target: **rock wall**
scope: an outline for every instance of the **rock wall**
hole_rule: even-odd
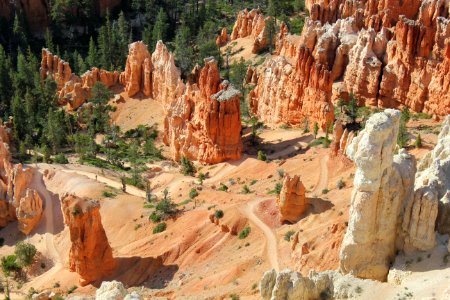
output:
[[[305,194],[306,192],[305,188],[298,175],[296,175],[292,178],[287,174],[283,182],[283,186],[278,199],[278,204],[280,211],[281,216],[280,220],[281,222],[286,221],[293,223],[297,222],[301,216],[307,209],[307,202]]]
[[[205,59],[205,66],[198,74],[198,68],[194,69],[191,79],[188,83],[184,94],[170,104],[165,120],[164,143],[170,147],[173,159],[178,161],[183,155],[189,159],[211,164],[230,159],[235,160],[240,158],[242,151],[240,109],[240,92],[227,82],[220,83],[220,76],[217,63],[213,58]]]
[[[48,76],[56,80],[59,100],[61,105],[67,105],[68,110],[75,110],[85,103],[90,96],[90,91],[97,81],[99,81],[107,87],[111,87],[115,85],[119,82],[119,71],[110,72],[102,69],[95,68],[95,67],[85,73],[80,77],[73,73],[72,72],[69,64],[57,56],[53,54],[46,49],[42,49],[42,55],[40,71],[42,80],[45,80]]]
[[[442,126],[442,129],[439,135],[437,144],[434,149],[425,156],[419,163],[414,186],[414,196],[407,204],[402,225],[405,237],[405,243],[403,247],[405,251],[422,250],[430,250],[436,246],[436,231],[442,234],[450,234],[450,204],[450,129],[450,116],[447,116]]]
[[[416,167],[414,158],[403,151],[394,156],[399,127],[400,115],[399,111],[387,109],[383,112],[375,114],[367,121],[365,129],[353,140],[347,152],[348,156],[355,162],[357,168],[355,175],[351,204],[349,225],[341,247],[340,262],[340,270],[344,273],[349,273],[357,277],[385,281],[392,261],[395,257],[397,234],[401,226],[401,215],[404,206],[413,195],[414,176]]]
[[[113,258],[112,251],[102,224],[99,210],[100,206],[98,201],[81,198],[71,195],[67,195],[62,200],[62,210],[64,218],[64,223],[69,227],[71,244],[70,254],[69,258],[70,264],[70,270],[76,272],[80,275],[80,284],[84,286],[102,279],[113,274],[116,267],[116,262]]]
[[[254,41],[252,48],[252,53],[257,53],[265,49],[268,45],[266,27],[266,19],[262,13],[260,9],[254,9],[250,11],[246,9],[239,13],[231,34],[231,40],[235,40],[239,38],[252,37]]]
[[[331,91],[332,87],[331,74],[324,65],[316,62],[310,50],[302,46],[297,54],[295,64],[291,64],[284,56],[278,56],[265,62],[264,67],[264,72],[260,75],[255,89],[250,92],[249,101],[251,112],[267,125],[273,127],[285,124],[296,126],[302,125],[307,117],[311,128],[316,121],[323,130],[328,124],[332,124],[334,119],[334,111],[331,102]]]
[[[415,112],[425,112],[439,118],[450,113],[449,91],[450,87],[450,25],[448,1],[432,0],[385,1],[332,0],[309,0],[306,5],[310,12],[310,17],[306,19],[301,35],[290,34],[286,26],[282,23],[276,38],[276,56],[268,59],[257,76],[267,78],[257,84],[257,92],[250,95],[249,102],[253,109],[253,113],[271,126],[276,126],[283,122],[295,126],[298,122],[298,115],[292,118],[293,112],[301,110],[297,103],[306,103],[311,100],[303,94],[291,90],[287,81],[294,81],[289,75],[294,65],[298,63],[300,48],[304,47],[309,50],[316,64],[322,65],[323,69],[330,72],[332,92],[328,92],[328,85],[319,88],[324,94],[324,102],[335,102],[340,98],[348,100],[350,94],[354,94],[361,105],[384,108],[400,108],[406,106]],[[277,90],[287,85],[287,90],[278,95],[265,86],[270,80],[271,85]],[[284,67],[289,63],[292,67]]]
[[[20,231],[28,236],[39,223],[42,217],[44,208],[42,199],[38,192],[34,189],[34,180],[36,173],[33,168],[25,168],[20,164],[14,165],[11,161],[11,156],[9,148],[11,124],[0,124],[0,227],[5,227],[9,222],[18,220],[18,226]]]

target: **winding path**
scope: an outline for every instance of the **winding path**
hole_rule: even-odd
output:
[[[328,168],[327,164],[328,164],[329,157],[327,154],[326,156],[321,158],[320,161],[320,173],[318,182],[316,186],[312,192],[311,190],[311,194],[315,194],[319,193],[321,194],[323,189],[327,188],[328,182]]]
[[[85,176],[91,179],[96,180],[114,188],[118,189],[122,189],[122,183],[119,181],[114,180],[100,175],[92,172],[70,169],[61,169],[61,171],[68,173],[74,173],[76,174]],[[145,191],[142,190],[130,185],[126,185],[126,191],[127,193],[138,197],[143,197],[144,199],[146,195]]]
[[[279,271],[278,255],[277,246],[277,240],[275,235],[272,229],[268,226],[255,215],[254,211],[257,204],[265,199],[258,199],[250,202],[242,208],[242,211],[248,219],[256,225],[264,234],[266,238],[267,244],[267,254],[270,263],[272,267],[277,271]]]

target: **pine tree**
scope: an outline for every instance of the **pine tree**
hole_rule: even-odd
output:
[[[155,45],[155,44],[152,37],[152,27],[150,23],[149,22],[142,33],[142,39],[146,45],[147,45],[150,52],[153,52]]]
[[[317,121],[316,123],[315,121],[313,130],[314,134],[314,139],[318,138],[317,137],[318,131],[319,131],[319,127]]]
[[[94,67],[97,63],[97,49],[94,41],[92,37],[92,36],[90,37],[89,46],[88,55],[86,59],[87,67],[90,68]]]
[[[162,7],[159,11],[155,24],[153,28],[153,40],[156,42],[160,40],[165,41],[166,39],[168,27],[168,21],[167,16],[163,8]]]
[[[79,54],[78,53],[76,59],[76,63],[78,70],[79,74],[83,74],[87,71],[87,67],[81,55]]]
[[[415,144],[416,148],[422,148],[422,141],[421,134],[419,133],[416,139]]]
[[[12,86],[11,71],[12,69],[11,65],[11,61],[4,50],[3,46],[0,43],[0,96],[1,94],[0,101],[0,116],[6,117],[6,113],[9,109],[10,103],[10,99],[12,95],[11,86]]]
[[[13,49],[19,48],[23,50],[27,49],[28,45],[27,39],[23,29],[20,22],[18,15],[16,14],[14,19],[13,26],[13,43],[15,48]]]
[[[45,43],[46,47],[49,51],[53,53],[54,51],[54,46],[53,39],[51,31],[47,27],[45,34]]]
[[[188,45],[190,45],[190,32],[188,27],[182,25],[177,31],[175,39],[175,56],[178,67],[179,67],[184,75],[190,74],[188,73],[193,69],[194,55],[192,48]]]

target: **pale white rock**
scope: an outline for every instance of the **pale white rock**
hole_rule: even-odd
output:
[[[136,292],[133,292],[131,293],[126,295],[124,299],[125,300],[140,300],[144,299]]]
[[[414,187],[414,196],[407,204],[404,214],[404,219],[402,225],[405,237],[404,250],[408,252],[416,250],[430,250],[436,246],[436,229],[443,234],[450,233],[449,207],[450,195],[450,116],[447,116],[443,123],[441,131],[439,135],[437,144],[433,150],[425,156],[418,166],[418,171],[416,175]]]
[[[102,282],[100,288],[96,291],[96,295],[95,299],[98,300],[123,300],[127,294],[127,292],[122,283],[114,280],[115,281],[107,282]]]
[[[375,114],[367,121],[365,129],[355,138],[347,149],[347,155],[356,163],[356,169],[351,204],[349,225],[342,244],[340,255],[340,269],[344,274],[349,273],[357,277],[386,281],[389,267],[395,256],[396,247],[397,231],[401,224],[401,213],[406,199],[412,197],[415,171],[415,158],[401,150],[398,155],[394,155],[400,120],[400,111],[388,109],[383,112]]]

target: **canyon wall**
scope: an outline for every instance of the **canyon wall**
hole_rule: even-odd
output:
[[[38,175],[35,169],[25,167],[20,164],[14,165],[11,161],[11,156],[9,148],[11,127],[12,123],[0,124],[0,227],[5,227],[9,223],[17,219],[19,230],[28,236],[39,223],[42,217],[44,208],[43,200],[36,189],[34,181]]]
[[[64,223],[69,227],[71,246],[69,258],[70,270],[76,272],[80,275],[80,284],[84,286],[102,279],[113,274],[117,264],[113,257],[111,248],[108,241],[105,231],[101,222],[101,218],[99,210],[100,206],[98,201],[82,198],[72,195],[67,195],[62,198],[62,210],[64,218]]]
[[[212,58],[207,58],[204,66],[200,71],[197,66],[191,75],[184,94],[170,104],[165,120],[164,143],[169,146],[174,160],[179,160],[182,156],[208,164],[216,163],[226,160],[236,160],[240,158],[243,146],[241,140],[240,97],[241,93],[226,81],[221,82],[217,61]]]
[[[269,126],[273,127],[285,124],[296,126],[303,122],[326,124],[332,117],[330,107],[340,99],[348,100],[352,94],[358,99],[359,105],[384,108],[400,108],[407,106],[414,112],[424,112],[440,118],[450,113],[450,37],[449,2],[436,0],[380,1],[309,0],[306,4],[311,16],[306,19],[301,35],[290,34],[286,25],[282,23],[276,38],[274,56],[268,59],[258,73],[259,79],[255,89],[249,96],[249,104],[253,113]],[[306,64],[310,61],[311,65],[320,66],[321,73],[328,76],[317,76],[314,70],[307,74],[298,71],[297,66]],[[235,28],[241,28],[243,23],[242,19],[247,13],[240,13]],[[303,106],[314,107],[312,120],[304,120],[312,114]],[[305,52],[304,47],[310,55],[298,55]],[[315,92],[302,92],[307,88]]]
[[[232,41],[240,38],[251,37],[253,40],[252,53],[258,53],[263,50],[267,48],[268,44],[267,34],[266,29],[266,22],[267,18],[265,18],[260,9],[254,9],[250,11],[246,9],[238,13],[237,19],[234,26],[230,37]]]

